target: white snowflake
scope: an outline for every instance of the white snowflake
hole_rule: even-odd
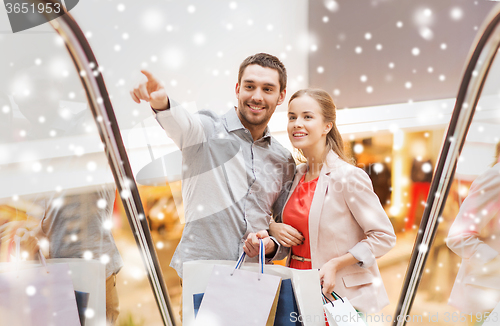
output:
[[[31,285],[26,288],[26,294],[29,296],[34,296],[36,293],[37,292],[35,287]]]
[[[161,12],[157,10],[149,9],[142,15],[141,20],[142,25],[147,31],[152,32],[158,32],[164,26],[163,24],[164,18]]]
[[[108,204],[106,199],[102,198],[97,201],[97,207],[101,209],[105,209],[107,207],[107,203]]]
[[[110,262],[110,258],[107,254],[103,254],[100,258],[100,262],[104,265],[108,264]]]
[[[463,15],[464,14],[462,9],[459,7],[453,7],[450,12],[450,16],[453,20],[457,21],[461,19],[462,19]]]
[[[420,36],[426,40],[432,40],[434,38],[434,34],[432,30],[428,27],[421,27],[419,30],[419,32]]]
[[[335,12],[339,10],[339,4],[334,0],[324,0],[324,4],[327,9],[332,12]]]
[[[94,310],[88,307],[85,310],[85,317],[89,319],[92,319],[95,315],[95,314]]]

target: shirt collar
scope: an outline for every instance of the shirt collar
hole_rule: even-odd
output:
[[[236,107],[231,109],[223,116],[224,118],[225,124],[228,131],[231,132],[238,130],[244,130],[246,129],[241,122],[236,112]],[[267,140],[271,145],[271,139],[272,139],[270,131],[268,126],[266,126],[263,137],[260,139],[264,139]]]

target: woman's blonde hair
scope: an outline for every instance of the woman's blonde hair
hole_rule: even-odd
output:
[[[348,163],[353,164],[352,159],[347,156],[344,150],[344,143],[340,133],[337,128],[336,123],[336,107],[332,98],[325,90],[309,88],[296,91],[291,97],[288,104],[290,104],[295,99],[304,96],[309,96],[317,102],[321,108],[321,112],[323,119],[326,123],[332,122],[332,128],[326,136],[326,144],[327,152],[332,150],[343,160]],[[302,151],[299,149],[300,156],[297,158],[301,163],[306,161]]]

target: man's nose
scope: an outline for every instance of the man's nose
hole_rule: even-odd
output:
[[[257,102],[261,102],[263,101],[262,90],[261,91],[258,87],[254,92],[252,96],[252,99]]]

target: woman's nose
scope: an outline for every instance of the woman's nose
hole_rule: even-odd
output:
[[[300,119],[296,119],[294,123],[294,128],[297,129],[301,128],[303,125],[302,120]]]

